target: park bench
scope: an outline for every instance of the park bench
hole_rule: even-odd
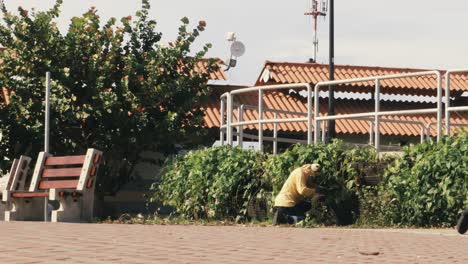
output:
[[[29,166],[32,158],[26,156],[22,156],[18,159],[14,159],[13,163],[8,176],[5,176],[1,179],[0,188],[1,193],[0,196],[2,195],[3,191],[7,190],[12,192],[21,191],[25,190],[26,181],[28,177],[29,173]],[[0,220],[4,220],[5,204],[0,202]]]
[[[68,156],[59,156],[55,157],[48,153],[41,152],[38,157],[30,184],[29,191],[4,190],[2,200],[6,202],[5,221],[12,221],[16,220],[29,221],[37,221],[44,220],[44,206],[47,206],[43,199],[48,199],[59,203],[58,209],[52,210],[51,217],[51,222],[88,222],[92,220],[94,207],[94,195],[95,185],[98,168],[102,158],[102,152],[95,149],[88,149],[86,155]]]

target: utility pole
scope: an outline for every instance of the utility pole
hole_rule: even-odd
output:
[[[334,0],[330,0],[329,13],[330,11],[330,20],[329,27],[330,25],[329,34],[329,39],[330,37],[329,44],[329,80],[332,81],[335,79],[334,72],[334,15]],[[335,105],[334,90],[334,86],[330,84],[329,88],[329,92],[328,115],[330,116],[335,115]],[[336,136],[335,125],[335,120],[329,120],[328,127],[328,141],[329,141]]]

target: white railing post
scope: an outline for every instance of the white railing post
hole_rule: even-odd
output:
[[[225,122],[225,98],[223,97],[221,97],[220,115],[220,143],[222,147],[224,145],[225,135],[225,126],[224,128]]]
[[[244,131],[244,127],[243,125],[239,125],[239,132],[238,139],[238,143],[241,148],[243,148],[243,141]],[[244,104],[240,105],[238,115],[239,122],[243,122],[243,120]]]
[[[326,142],[326,126],[328,122],[323,121],[322,124],[322,133],[321,131],[322,138],[322,142]]]
[[[260,89],[258,91],[258,121],[259,121],[258,125],[259,129],[258,134],[259,150],[262,151],[263,151],[263,121],[262,123],[263,117],[263,91],[264,90]]]
[[[318,120],[319,114],[319,84],[316,84],[314,88],[314,124],[315,122],[314,129],[314,143],[317,144],[319,140],[320,130],[320,121]]]
[[[230,92],[227,97],[227,125],[226,123],[227,129],[227,144],[231,146],[233,145],[233,130],[232,125],[233,107],[233,96]]]
[[[307,141],[309,145],[312,144],[313,139],[312,136],[313,130],[312,126],[313,126],[312,122],[313,117],[312,112],[312,88],[310,84],[308,84],[307,87],[307,119],[308,117],[307,126],[308,129],[307,134]]]
[[[375,97],[374,95],[375,101],[375,122],[374,120],[375,126],[375,138],[374,143],[375,141],[375,148],[377,152],[379,152],[380,146],[380,128],[379,115],[378,115],[380,111],[380,81],[379,79],[375,79]]]
[[[429,127],[431,127],[431,123],[428,123],[426,126],[426,140],[430,140],[430,136],[431,136],[430,132],[431,128]]]
[[[448,136],[450,136],[450,109],[449,111],[450,105],[450,71],[447,71],[446,73],[446,77],[445,96],[445,125],[446,129],[445,134]]]
[[[423,143],[425,139],[425,129],[424,124],[421,124],[420,134],[421,132],[420,139],[420,143]]]
[[[370,121],[369,134],[369,145],[373,145],[374,141],[374,123],[371,119]]]
[[[437,110],[438,108],[437,115],[437,142],[439,142],[441,138],[442,132],[442,77],[440,72],[438,70],[437,73]]]
[[[276,155],[277,153],[278,134],[278,123],[276,122],[274,123],[273,140],[273,154]],[[276,113],[274,113],[274,119],[276,120],[278,118],[278,114]]]
[[[431,138],[432,134],[431,136],[432,131],[431,133],[432,129],[432,126],[438,122],[431,122],[427,124],[426,127],[427,135],[426,135],[428,140],[432,140]]]

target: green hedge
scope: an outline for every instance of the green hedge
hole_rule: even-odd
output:
[[[224,146],[192,151],[185,155],[176,157],[168,162],[162,181],[154,185],[155,194],[153,201],[157,200],[175,208],[176,212],[189,219],[219,219],[241,217],[246,216],[248,203],[251,199],[255,195],[261,190],[263,169],[262,165],[266,156],[262,153],[243,150],[239,148]]]
[[[438,143],[428,141],[422,144],[406,147],[402,157],[389,166],[386,173],[386,180],[378,193],[382,198],[382,206],[388,210],[381,210],[392,225],[419,226],[453,226],[462,210],[468,207],[468,132],[463,132],[454,137],[444,138]]]
[[[342,225],[351,224],[355,222],[359,215],[359,204],[356,192],[358,185],[358,172],[355,164],[361,162],[377,162],[378,158],[376,152],[371,148],[353,148],[339,140],[336,140],[330,144],[302,145],[296,145],[279,155],[269,157],[265,167],[265,173],[272,185],[273,193],[274,196],[278,193],[292,170],[304,164],[311,163],[319,163],[322,167],[322,172],[319,178],[320,185],[328,189],[322,193],[326,196],[323,204],[315,205],[313,210],[310,215],[310,221],[314,223],[324,224],[337,224]]]
[[[320,144],[307,146],[303,145],[295,145],[280,155],[270,155],[226,146],[193,151],[170,160],[167,164],[162,180],[154,185],[155,195],[152,199],[173,207],[177,213],[188,219],[222,219],[246,216],[249,200],[271,191],[273,199],[292,170],[306,163],[318,163],[322,165],[320,184],[326,188],[324,203],[315,204],[309,218],[309,223],[326,224],[350,224],[354,223],[384,226],[453,226],[457,216],[468,204],[468,152],[468,133],[464,132],[452,138],[445,138],[439,143],[427,142],[423,144],[406,147],[402,156],[394,159],[382,174],[383,180],[378,186],[369,187],[360,185],[356,164],[361,163],[367,164],[382,162],[372,148],[352,148],[338,140],[328,145]]]

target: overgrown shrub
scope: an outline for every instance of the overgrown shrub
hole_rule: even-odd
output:
[[[154,187],[156,195],[152,198],[174,207],[183,217],[190,219],[222,219],[246,216],[248,203],[260,193],[271,191],[273,199],[278,193],[292,170],[306,163],[318,163],[322,165],[322,172],[319,178],[320,185],[324,187],[325,202],[313,204],[312,210],[308,214],[308,224],[312,225],[353,224],[380,226],[453,226],[459,213],[468,206],[468,132],[463,132],[457,136],[443,139],[440,143],[430,142],[406,147],[401,157],[381,160],[372,148],[352,148],[338,140],[330,144],[296,145],[279,155],[268,155],[226,146],[193,151],[184,156],[180,156],[169,162],[161,184]],[[384,171],[371,172],[383,177],[383,181],[376,186],[364,186],[360,184],[360,171],[356,165],[361,164],[367,165],[390,162]]]
[[[468,132],[463,132],[451,138],[444,138],[438,143],[429,141],[422,144],[406,147],[401,158],[396,160],[388,169],[384,185],[379,192],[379,197],[385,210],[380,210],[394,225],[417,226],[453,226],[456,222],[457,217],[462,210],[468,207]]]
[[[360,215],[356,223],[357,225],[362,226],[382,227],[393,226],[392,221],[387,217],[390,207],[393,204],[384,201],[391,201],[389,191],[384,188],[386,188],[384,184],[380,184],[377,186],[362,186],[358,189],[357,194],[359,201],[360,207]]]
[[[359,203],[356,193],[358,185],[358,172],[355,164],[359,162],[373,162],[377,161],[377,156],[374,150],[370,148],[356,148],[352,149],[340,140],[336,140],[332,143],[327,145],[323,144],[309,145],[295,145],[290,149],[279,155],[270,157],[267,162],[265,170],[266,176],[272,184],[272,189],[275,196],[280,190],[292,170],[304,164],[311,163],[319,163],[322,167],[322,172],[319,178],[320,185],[328,189],[323,193],[325,196],[324,206],[319,205],[313,206],[314,210],[310,214],[310,221],[319,224],[337,224],[344,225],[354,223],[359,213]]]
[[[153,185],[154,194],[153,201],[161,201],[166,205],[174,207],[176,212],[189,219],[218,219],[242,217],[246,217],[248,203],[260,190],[263,183],[261,177],[263,173],[262,165],[266,156],[261,153],[224,146],[192,151],[183,156],[179,156],[168,162],[160,182]]]

